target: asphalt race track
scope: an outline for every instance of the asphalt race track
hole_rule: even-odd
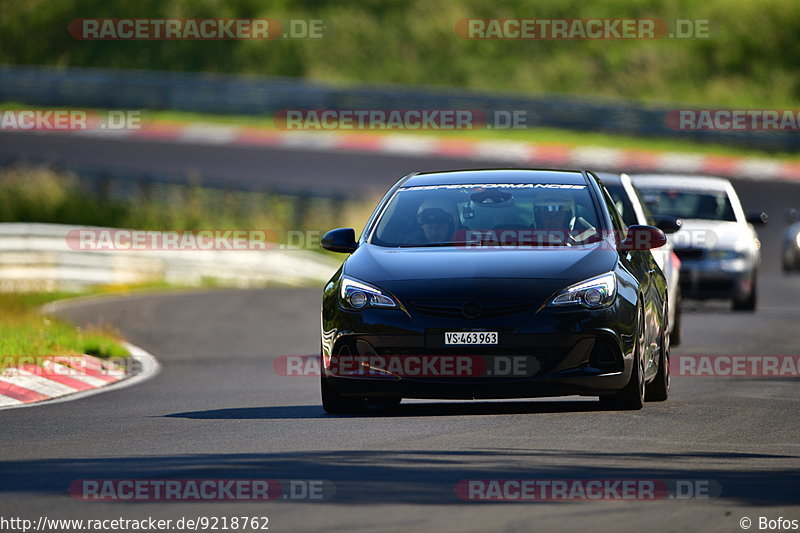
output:
[[[101,320],[117,325],[129,340],[154,354],[164,366],[160,374],[143,384],[71,402],[0,412],[0,507],[3,516],[68,518],[269,516],[270,531],[741,531],[740,518],[749,517],[757,531],[759,517],[800,519],[800,399],[797,378],[674,377],[671,398],[634,413],[602,411],[595,400],[578,398],[483,402],[406,402],[394,409],[375,409],[362,416],[339,417],[324,414],[319,403],[317,378],[277,376],[272,367],[275,356],[317,353],[320,297],[317,289],[238,290],[217,290],[158,294],[75,304],[62,314],[79,324]],[[772,223],[759,230],[763,245],[759,306],[756,313],[732,313],[726,304],[690,303],[685,311],[683,344],[672,354],[793,355],[800,353],[800,276],[783,276],[778,262],[783,209],[800,203],[800,184],[737,181],[736,186],[747,210],[763,210],[773,215]],[[51,143],[38,139],[40,156],[60,149],[87,164],[115,156],[117,164],[139,163],[174,168],[215,159],[216,169],[251,179],[302,174],[308,182],[384,188],[407,171],[488,165],[479,162],[286,151],[181,146],[141,160],[144,144],[74,138]],[[337,493],[329,501],[252,503],[113,503],[78,501],[66,493],[74,479],[267,479],[328,480]],[[460,479],[661,479],[698,481],[722,489],[718,496],[685,500],[509,503],[463,502],[453,492]],[[15,151],[22,136],[1,136],[3,151]]]

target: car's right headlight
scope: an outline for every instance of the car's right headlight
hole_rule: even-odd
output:
[[[396,300],[378,288],[353,278],[345,277],[341,280],[340,297],[340,303],[343,308],[351,310],[358,311],[369,307],[378,308],[400,308]]]

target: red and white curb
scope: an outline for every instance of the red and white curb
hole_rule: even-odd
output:
[[[800,163],[764,158],[640,150],[631,150],[558,144],[464,139],[406,134],[357,132],[291,131],[260,127],[194,123],[181,123],[155,120],[142,129],[106,130],[101,129],[59,133],[103,138],[213,145],[231,145],[247,147],[280,147],[293,149],[385,154],[392,155],[470,159],[533,167],[587,168],[608,171],[702,174],[758,180],[800,181]]]
[[[132,364],[125,365],[129,372],[115,363],[106,361],[89,355],[77,356],[60,356],[36,358],[36,364],[32,362],[4,369],[0,374],[0,409],[24,407],[78,399],[101,392],[105,392],[133,385],[154,376],[160,369],[158,361],[150,354],[135,345],[124,343],[129,352]],[[24,362],[26,358],[19,358]]]

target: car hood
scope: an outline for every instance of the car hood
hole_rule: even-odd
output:
[[[487,297],[514,298],[525,297],[514,290],[527,286],[537,294],[541,290],[547,292],[614,269],[618,257],[616,251],[608,249],[606,242],[594,245],[571,248],[505,249],[491,248],[388,248],[367,244],[361,246],[346,262],[344,273],[392,291],[399,291],[405,294],[420,292],[414,297],[436,297],[439,293],[451,295],[457,290],[468,290],[472,296],[485,292]]]
[[[676,249],[689,248],[718,249],[752,249],[756,247],[755,240],[755,233],[749,225],[742,223],[730,221],[721,221],[694,219],[684,219],[680,230],[668,237]]]

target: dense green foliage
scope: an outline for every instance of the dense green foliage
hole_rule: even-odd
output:
[[[707,0],[699,3],[693,0],[540,0],[534,3],[527,0],[449,0],[443,3],[426,0],[309,0],[303,1],[223,0],[0,0],[0,63],[129,68],[240,73],[307,78],[347,84],[369,82],[457,86],[528,93],[594,95],[650,101],[769,107],[793,107],[800,102],[800,2],[796,0]],[[232,41],[76,41],[66,29],[72,19],[98,17],[215,17],[324,19],[328,33],[322,40]],[[541,18],[644,18],[709,20],[711,31],[710,39],[555,41],[464,40],[454,32],[457,20],[478,17]]]

